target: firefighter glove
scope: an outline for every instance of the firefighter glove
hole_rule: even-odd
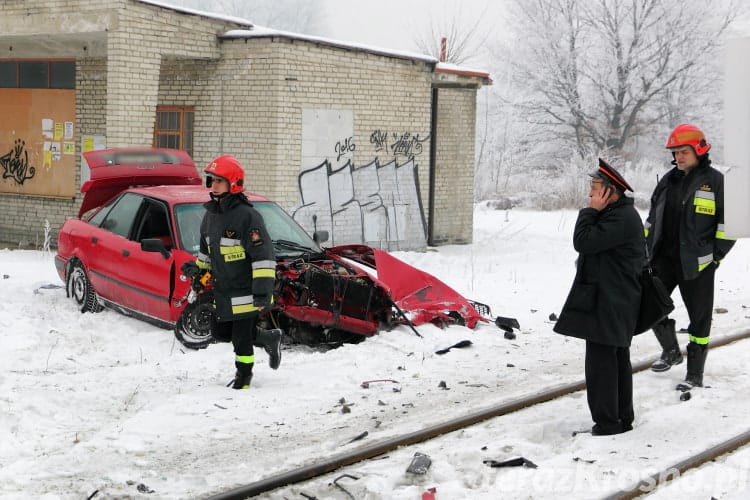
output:
[[[270,295],[260,295],[254,294],[253,299],[253,305],[258,308],[261,309],[271,306],[272,302]]]
[[[205,272],[193,261],[187,261],[180,268],[182,272],[186,277],[190,278],[194,278],[202,275]]]

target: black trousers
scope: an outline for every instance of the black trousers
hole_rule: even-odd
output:
[[[692,342],[696,339],[698,344],[707,344],[710,333],[714,300],[714,286],[716,265],[712,263],[700,273],[696,279],[690,280],[683,280],[680,259],[671,259],[659,255],[652,263],[653,271],[662,281],[670,294],[678,286],[688,314],[690,323],[688,329]]]
[[[256,326],[258,315],[256,314],[246,318],[225,322],[221,322],[217,323],[218,332],[221,337],[226,338],[231,337],[235,355],[235,365],[238,371],[243,375],[249,375],[252,371],[254,360],[254,342],[256,334]]]
[[[629,347],[619,347],[600,344],[586,340],[585,375],[587,390],[587,399],[593,421],[605,430],[618,429],[623,426],[630,426],[634,420],[633,397],[632,370],[630,359]]]

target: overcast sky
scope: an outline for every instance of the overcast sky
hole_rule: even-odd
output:
[[[503,2],[496,0],[382,0],[375,2],[369,2],[346,0],[326,0],[327,15],[330,21],[331,37],[373,44],[389,48],[404,50],[416,50],[414,39],[415,31],[429,28],[431,21],[458,15],[465,22],[473,22],[482,14],[488,22],[487,28],[492,28],[492,19],[499,16]]]

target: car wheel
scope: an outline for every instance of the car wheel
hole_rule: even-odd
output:
[[[213,294],[210,292],[203,292],[194,303],[188,304],[182,312],[175,326],[175,337],[186,347],[192,349],[201,349],[216,341],[213,332],[216,326],[216,317],[214,312],[213,299]]]
[[[101,308],[94,290],[81,263],[73,263],[69,272],[66,287],[67,295],[73,299],[79,307],[81,312],[99,312]]]

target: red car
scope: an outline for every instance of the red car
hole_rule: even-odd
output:
[[[82,312],[96,312],[106,306],[165,328],[171,328],[186,347],[200,348],[215,340],[212,335],[213,314],[210,286],[197,293],[179,270],[184,261],[194,260],[199,248],[199,230],[209,193],[189,155],[178,150],[125,148],[83,153],[92,174],[81,190],[85,195],[78,217],[68,219],[60,228],[55,262],[58,274],[65,283],[68,296],[72,297]],[[258,326],[283,329],[290,340],[308,344],[354,341],[399,324],[418,325],[429,321],[441,324],[460,323],[472,328],[489,314],[488,306],[467,300],[429,274],[420,271],[379,250],[360,245],[320,248],[319,243],[327,240],[328,233],[320,230],[311,238],[279,205],[259,195],[247,194],[256,209],[261,213],[272,238],[277,258],[277,276],[273,309],[262,316]]]

